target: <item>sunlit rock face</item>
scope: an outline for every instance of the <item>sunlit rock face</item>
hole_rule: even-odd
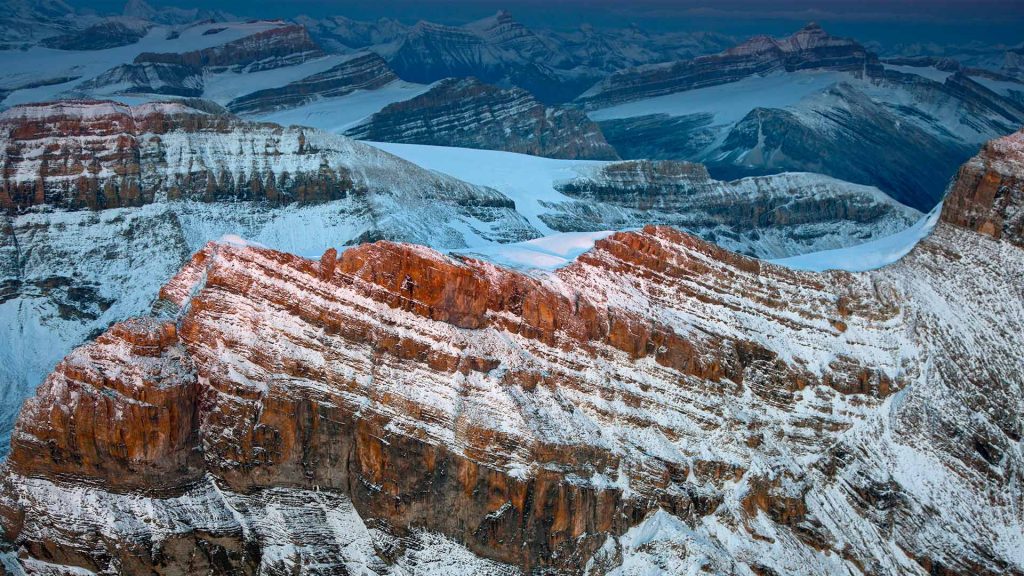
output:
[[[195,103],[158,103],[130,106],[108,101],[62,101],[9,108],[0,115],[0,213],[0,446],[0,459],[7,453],[8,439],[20,404],[72,348],[101,333],[114,322],[147,312],[158,290],[203,244],[227,234],[241,235],[305,255],[318,254],[330,246],[383,238],[458,248],[477,242],[508,242],[534,238],[540,234],[516,211],[514,201],[498,192],[425,169],[348,138],[315,130],[244,121],[223,112],[198,110]]]
[[[671,229],[654,227],[609,236],[572,264],[551,274],[530,276],[408,244],[374,243],[309,260],[248,244],[209,244],[163,288],[152,317],[123,323],[67,357],[22,410],[2,482],[0,516],[11,551],[6,560],[34,571],[140,571],[264,573],[420,570],[445,574],[456,558],[468,573],[605,572],[642,567],[679,574],[695,566],[717,573],[1005,574],[1024,571],[1020,491],[1024,356],[1018,336],[1024,326],[1024,254],[1005,224],[1019,207],[1019,181],[987,173],[1015,160],[1016,137],[992,144],[953,187],[951,208],[929,237],[893,266],[869,273],[803,273],[740,256]],[[986,211],[982,200],[991,196],[1003,203]],[[999,178],[995,194],[979,186]]]

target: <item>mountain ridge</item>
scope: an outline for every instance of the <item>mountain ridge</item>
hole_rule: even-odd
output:
[[[301,513],[272,533],[263,523],[286,494],[292,510],[322,511],[313,491],[351,504],[374,550],[409,566],[404,540],[433,558],[423,532],[440,534],[511,573],[545,567],[572,573],[610,571],[627,559],[682,571],[695,564],[726,572],[744,570],[808,573],[1016,573],[1024,567],[1013,551],[1023,532],[1007,482],[1024,467],[1020,449],[1021,356],[1016,335],[1024,325],[1019,281],[1024,265],[1016,219],[995,238],[991,217],[1019,213],[1024,131],[988,148],[966,169],[936,230],[899,263],[872,273],[803,273],[745,258],[666,227],[616,234],[547,279],[531,278],[477,261],[451,258],[418,246],[381,242],[308,260],[254,246],[213,244],[198,253],[162,291],[156,317],[120,325],[68,357],[24,410],[3,480],[0,520],[30,566],[145,567],[156,561],[214,571],[333,570],[357,559],[342,552],[326,563],[316,548],[335,550],[333,527]],[[103,524],[60,502],[86,492],[89,506],[127,507],[121,495],[144,486],[143,523]],[[625,536],[638,525],[657,533],[675,526],[696,534],[642,549]],[[105,413],[126,424],[129,436],[110,435]],[[991,182],[998,181],[998,207],[985,212]],[[181,465],[170,476],[160,469],[172,454]],[[50,426],[48,414],[61,414],[66,426]],[[204,552],[183,559],[180,547]]]

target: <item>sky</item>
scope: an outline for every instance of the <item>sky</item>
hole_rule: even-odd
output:
[[[302,14],[318,17],[341,15],[362,20],[388,17],[412,24],[420,19],[449,24],[460,24],[490,15],[500,9],[506,9],[527,26],[562,29],[575,28],[583,23],[606,28],[634,24],[653,31],[714,31],[742,38],[757,34],[786,35],[809,21],[817,21],[832,33],[886,45],[919,42],[962,45],[972,43],[1019,45],[1024,42],[1024,0],[585,0],[375,0],[201,0],[150,0],[150,4],[222,9],[244,17],[292,17]],[[72,4],[80,7],[91,6],[102,12],[117,12],[124,0],[72,0]]]

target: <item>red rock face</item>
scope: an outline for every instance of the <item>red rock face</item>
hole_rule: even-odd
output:
[[[187,504],[195,487],[208,481],[220,498],[249,498],[223,515],[255,522],[261,496],[271,489],[345,495],[362,518],[400,539],[422,530],[445,535],[481,556],[519,567],[581,573],[592,560],[607,568],[629,551],[626,531],[659,508],[722,548],[708,557],[757,571],[821,573],[846,569],[867,573],[1018,573],[1012,554],[1016,497],[1007,483],[1024,469],[1014,451],[1021,434],[1022,355],[1012,335],[1024,328],[1019,279],[1024,263],[1020,248],[943,222],[905,261],[874,274],[801,273],[745,258],[666,227],[615,234],[556,274],[535,277],[409,245],[380,242],[308,260],[258,247],[210,244],[162,289],[159,309],[174,311],[174,322],[153,319],[124,322],[70,356],[47,380],[19,418],[0,498],[0,518],[8,538],[34,558],[107,571],[117,566],[183,568],[182,541],[204,550],[203,569],[218,573],[253,571],[268,540],[251,527],[207,529],[226,500]],[[46,526],[75,514],[54,503],[87,486],[114,497],[145,498],[152,509],[175,510],[173,535],[90,527],[81,517],[57,535]],[[968,511],[992,524],[992,534],[979,535],[957,519]],[[967,186],[957,188],[952,203],[979,196]],[[956,558],[947,552],[968,543],[974,552]],[[320,525],[304,527],[305,538],[322,535]],[[945,510],[920,504],[947,501]]]
[[[902,386],[879,371],[838,356],[821,376],[788,362],[762,344],[732,336],[684,335],[609,292],[590,293],[566,287],[588,285],[594,277],[621,277],[622,286],[648,291],[649,304],[678,306],[690,301],[728,309],[727,301],[685,287],[691,281],[734,283],[740,278],[765,278],[771,286],[787,286],[791,298],[808,291],[823,297],[821,281],[733,255],[670,229],[648,228],[642,233],[616,234],[549,283],[476,261],[454,261],[425,248],[383,242],[347,250],[338,260],[330,250],[318,263],[264,249],[212,245],[198,255],[160,294],[164,300],[186,309],[177,325],[138,321],[121,325],[62,364],[23,415],[11,459],[13,471],[26,476],[73,476],[115,491],[144,488],[173,492],[182,490],[206,469],[233,491],[244,493],[270,486],[318,487],[350,493],[360,513],[398,527],[425,526],[456,538],[478,553],[526,568],[548,566],[570,568],[595,552],[607,533],[622,533],[657,501],[680,510],[704,506],[685,496],[667,496],[684,471],[671,462],[648,463],[628,473],[641,498],[624,499],[621,491],[567,482],[568,476],[614,475],[624,466],[632,470],[640,456],[565,438],[526,435],[495,424],[501,413],[459,416],[444,399],[417,399],[416,388],[459,390],[458,382],[483,379],[530,404],[530,396],[570,393],[595,403],[604,394],[621,395],[573,367],[580,363],[646,363],[662,378],[739,392],[747,386],[782,403],[801,387],[827,385],[871,404]],[[842,308],[836,299],[796,329],[838,334],[831,322],[859,323],[889,314],[868,294],[854,294]],[[118,360],[139,369],[159,363],[141,376],[118,373],[104,350],[118,342],[128,342],[130,353]],[[490,341],[502,334],[535,360],[510,362],[501,350],[474,341]],[[778,313],[781,330],[786,303],[768,294],[749,294],[752,303]],[[122,396],[131,407],[144,398],[146,421],[116,405]],[[631,425],[640,430],[659,425],[667,435],[679,433],[634,414]],[[642,395],[622,395],[625,405],[638,407],[649,401]],[[41,411],[73,406],[68,416],[46,418]],[[508,471],[524,464],[537,469],[524,479]],[[551,354],[565,354],[568,363],[540,361]],[[511,502],[500,519],[488,516]],[[82,361],[97,367],[92,370],[75,368]],[[34,458],[44,446],[49,458]]]
[[[943,220],[998,239],[1005,239],[1018,245],[1024,244],[1024,155],[1024,130],[1014,135],[988,143],[980,154],[962,167],[943,207]]]
[[[178,340],[175,323],[140,319],[117,324],[95,341],[79,349],[60,364],[35,399],[28,400],[22,411],[24,419],[18,439],[13,441],[10,460],[13,469],[29,475],[57,477],[64,475],[101,479],[114,490],[150,489],[163,486],[176,490],[193,482],[202,475],[201,455],[196,451],[199,399],[193,364]]]

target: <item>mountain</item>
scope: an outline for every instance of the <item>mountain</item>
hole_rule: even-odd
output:
[[[196,68],[211,72],[233,71],[238,72],[256,72],[295,65],[324,55],[322,50],[313,42],[305,28],[297,25],[284,25],[235,40],[222,45],[184,53],[142,53],[135,58],[134,64],[166,64]]]
[[[144,0],[128,0],[125,4],[121,14],[125,17],[163,25],[186,25],[204,21],[226,21],[237,20],[231,15],[220,10],[192,9],[187,9],[171,6],[153,7]]]
[[[898,203],[875,188],[856,185],[815,174],[790,173],[725,182],[712,179],[704,166],[684,162],[654,161],[601,162],[556,160],[506,152],[377,142],[371,144],[425,168],[499,191],[516,202],[516,209],[544,236],[639,228],[647,224],[671,225],[735,251],[763,258],[781,258],[877,240],[906,229],[922,218],[919,212]]]
[[[322,19],[300,16],[295,21],[306,27],[319,44],[332,51],[339,52],[359,51],[373,47],[376,52],[386,53],[388,49],[408,32],[409,27],[396,20],[389,18],[381,18],[372,22],[364,22],[350,19],[343,16],[334,16]]]
[[[321,19],[301,17],[296,20],[307,27],[320,44],[335,52],[371,50],[386,58],[402,78],[412,82],[431,83],[448,78],[479,78],[485,82],[525,89],[546,104],[558,104],[570,100],[600,79],[617,70],[641,65],[687,58],[718,51],[734,43],[730,38],[714,33],[652,33],[635,26],[608,29],[585,25],[573,30],[530,29],[518,22],[505,10],[491,17],[460,26],[443,25],[424,21],[410,27],[388,18],[366,23],[338,16]]]
[[[409,143],[511,151],[553,158],[606,160],[619,158],[607,143],[597,126],[578,110],[544,106],[524,90],[517,88],[502,89],[471,78],[441,81],[423,94],[406,101],[388,105],[361,124],[345,132],[351,137],[370,141]]]
[[[329,68],[346,58],[326,56],[301,27],[279,21],[207,22],[184,26],[154,25],[144,21],[117,18],[102,20],[94,26],[46,42],[68,42],[60,52],[38,45],[16,52],[0,52],[5,65],[0,71],[0,91],[4,91],[4,106],[72,98],[102,99],[129,96],[136,102],[140,99],[160,100],[168,95],[210,97],[222,105],[243,94],[270,86],[279,86]]]
[[[539,235],[502,193],[428,171],[366,145],[315,130],[246,122],[227,115],[206,113],[180,104],[148,104],[132,107],[110,102],[64,102],[12,108],[0,115],[3,173],[0,202],[4,212],[0,229],[0,317],[5,318],[0,333],[0,436],[6,436],[19,404],[63,354],[113,322],[148,310],[150,296],[195,250],[225,234],[238,234],[299,253],[319,253],[328,246],[379,238],[413,241],[454,249],[487,241],[517,241]]]
[[[896,202],[878,190],[808,173],[789,173],[749,178],[726,182],[713,179],[702,165],[668,161],[629,161],[608,164],[555,184],[556,191],[573,200],[562,203],[553,198],[546,201],[550,211],[540,216],[551,228],[563,232],[630,229],[650,224],[668,225],[690,232],[726,248],[762,258],[775,258],[791,254],[812,252],[830,247],[847,246],[891,235],[910,227],[922,217],[920,213]]]
[[[690,165],[563,161],[492,151],[405,145],[375,145],[407,158],[409,162],[346,138],[313,129],[244,121],[200,100],[130,106],[104,101],[71,101],[11,108],[0,115],[0,148],[5,168],[0,190],[0,317],[5,318],[0,336],[0,436],[5,436],[22,400],[66,352],[116,321],[145,312],[155,291],[204,243],[230,233],[308,257],[329,247],[379,239],[419,242],[441,249],[485,250],[489,246],[529,239],[545,234],[637,227],[649,222],[673,224],[733,248],[764,257],[783,257],[877,239],[909,226],[920,214],[896,203],[877,190],[804,173],[722,183],[710,179],[702,167]]]
[[[380,242],[310,260],[248,244],[208,244],[162,289],[152,315],[116,325],[64,359],[22,411],[1,481],[0,517],[9,546],[5,562],[52,573],[154,570],[214,573],[526,573],[547,570],[569,573],[1024,574],[1024,534],[1017,481],[1024,469],[1020,446],[1024,360],[1018,335],[1024,327],[1022,205],[1024,192],[1024,132],[993,143],[962,169],[933,232],[899,263],[865,274],[800,272],[736,255],[672,229],[653,227],[610,235],[568,267],[535,277],[470,259],[454,259],[420,246]]]
[[[122,18],[113,19],[106,19],[82,29],[51,37],[42,40],[41,45],[60,50],[100,50],[133,44],[144,37],[151,25],[146,21]]]
[[[681,159],[705,163],[716,177],[727,178],[791,171],[812,171],[879,188],[905,204],[929,211],[940,199],[956,169],[985,141],[1016,131],[1024,122],[1024,107],[1015,96],[1023,86],[995,74],[938,61],[926,66],[899,61],[883,63],[855,41],[830,36],[817,25],[810,25],[786,39],[759,37],[719,54],[618,72],[584,93],[578,101],[599,124],[607,140],[623,158]]]

